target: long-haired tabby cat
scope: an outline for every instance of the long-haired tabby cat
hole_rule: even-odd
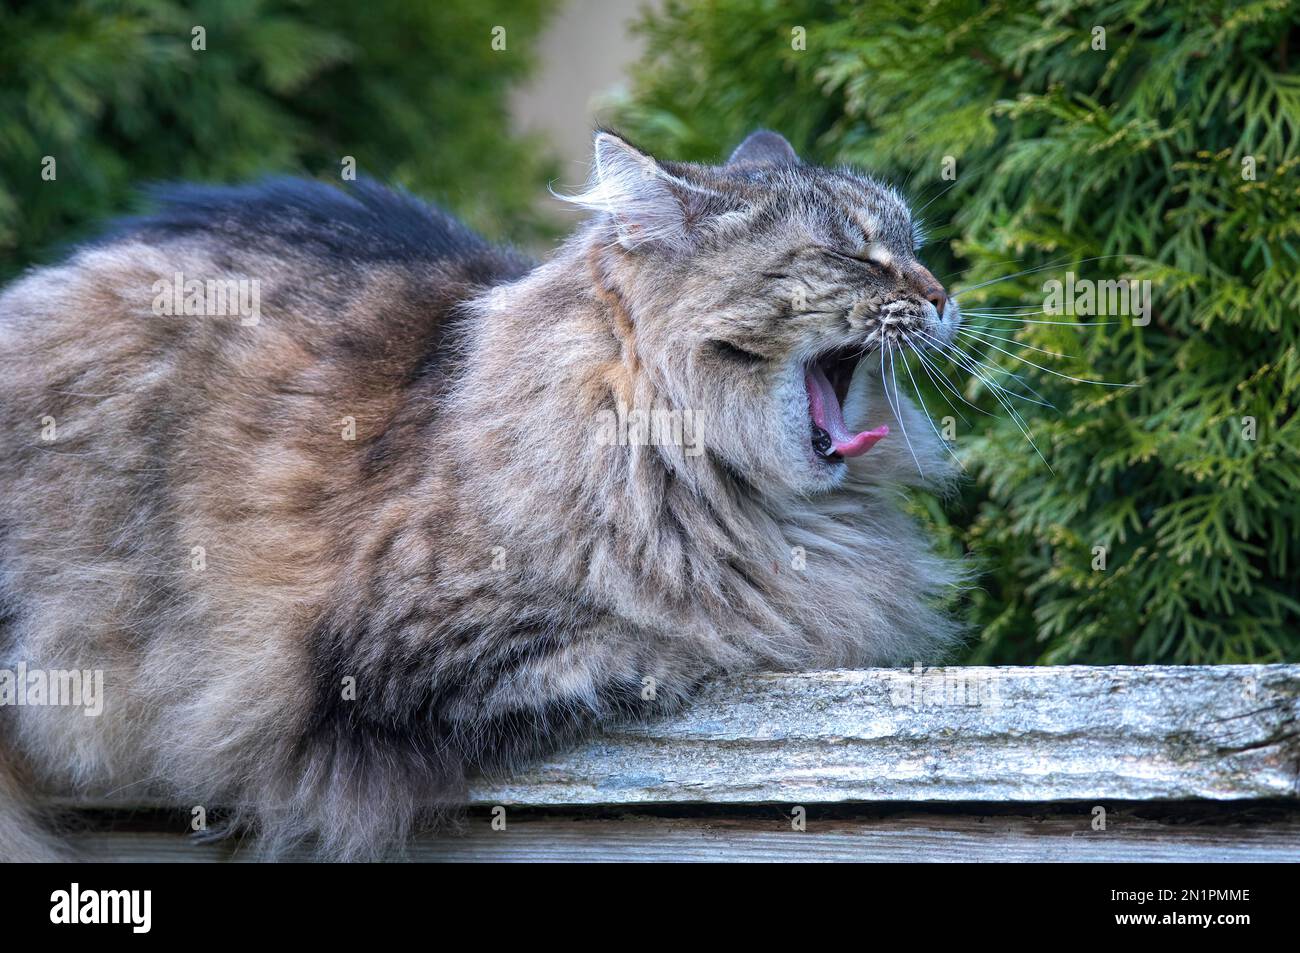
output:
[[[916,257],[919,231],[899,193],[859,174],[804,165],[780,135],[756,132],[720,167],[659,162],[609,132],[596,135],[592,187],[572,200],[596,213],[547,263],[536,265],[489,245],[441,211],[377,187],[276,180],[249,187],[167,189],[156,214],[127,222],[58,265],[33,270],[0,296],[0,663],[14,692],[25,690],[16,672],[103,671],[103,711],[36,703],[0,707],[0,855],[53,856],[59,842],[37,824],[44,797],[112,795],[226,809],[270,851],[307,839],[328,856],[370,856],[461,795],[467,774],[505,771],[611,718],[651,717],[677,708],[718,672],[906,663],[932,657],[953,639],[953,625],[933,603],[956,578],[900,507],[899,485],[945,473],[944,449],[919,411],[883,384],[883,348],[952,337],[958,309]],[[212,282],[255,311],[213,313]]]

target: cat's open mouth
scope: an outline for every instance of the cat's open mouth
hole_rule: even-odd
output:
[[[805,383],[808,397],[812,448],[818,456],[829,461],[835,461],[864,454],[890,431],[883,425],[876,429],[853,433],[849,432],[844,421],[843,406],[855,368],[863,353],[859,346],[830,352],[813,360],[805,367]]]

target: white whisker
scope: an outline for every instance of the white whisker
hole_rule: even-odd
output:
[[[954,345],[947,345],[945,352],[961,366],[963,361],[967,362],[965,369],[990,386],[996,387],[1008,395],[1035,404],[1057,410],[1055,406],[1034,388],[1009,369],[983,361],[973,355],[963,352]],[[993,380],[978,373],[978,368],[971,365],[977,365],[994,372],[1012,377],[1019,384],[1036,396],[1037,400],[1010,390]]]
[[[1019,277],[1051,269],[1071,262],[1069,258],[1063,258],[1038,267],[1028,269],[971,286],[951,295],[954,299],[980,288],[1010,280]],[[1109,255],[1105,256],[1097,256],[1072,262],[1074,266],[1107,259],[1125,257],[1120,255]]]
[[[1015,409],[998,391],[1006,391],[994,382],[986,379],[976,371],[970,371],[979,379],[993,388],[990,392],[993,396],[1008,412],[1011,418],[1020,430],[1036,453],[1044,463],[1048,470],[1054,474],[1054,470],[1034,441],[1031,432],[1023,419]]]
[[[1017,355],[990,342],[985,342],[988,346],[1027,365],[1062,378],[1081,383],[1112,387],[1138,387],[1136,383],[1120,383],[1101,381],[1092,381],[1067,375],[1042,366]]]
[[[994,320],[1017,324],[1031,324],[1054,325],[1077,327],[1111,326],[1120,322],[1089,322],[1032,320],[982,313],[977,311],[963,310],[963,316],[972,316],[987,320]],[[1047,312],[1033,312],[1037,313],[1049,313]]]
[[[901,409],[897,400],[897,393],[896,378],[894,378],[895,386],[895,400],[890,400],[888,382],[884,376],[884,365],[885,349],[881,349],[881,365],[882,385],[886,398],[903,433],[905,441],[917,467],[919,476],[925,477],[912,446],[902,419]],[[886,340],[882,338],[889,353],[891,378],[893,376],[893,358],[892,345]]]
[[[943,394],[943,386],[957,396],[959,400],[966,403],[974,409],[988,416],[993,416],[986,411],[973,405],[962,396],[958,390],[939,369],[936,365],[927,358],[919,346],[914,352],[921,363],[923,370]],[[950,404],[953,409],[968,427],[973,427],[970,420],[960,411],[959,407]]]
[[[964,472],[967,471],[963,463],[952,448],[939,432],[925,404],[922,393],[906,360],[906,354],[901,353],[900,357],[911,381],[917,398],[921,405],[922,412],[934,432],[936,437],[957,463],[958,467]],[[912,353],[920,353],[914,347]],[[891,354],[891,368],[893,363]]]
[[[958,332],[977,341],[984,341],[992,339],[1014,344],[1027,349],[1062,359],[1079,359],[1074,355],[1070,355],[1048,350],[1031,345],[1013,338],[1009,338],[989,333],[983,329],[978,329],[968,326],[958,329]]]

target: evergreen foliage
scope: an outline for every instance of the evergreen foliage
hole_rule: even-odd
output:
[[[509,132],[505,94],[531,68],[529,50],[555,0],[443,0],[429,4],[390,0],[351,3],[338,0],[47,0],[37,4],[0,4],[0,279],[128,206],[138,185],[154,180],[236,181],[271,172],[297,172],[340,181],[343,156],[355,157],[357,171],[442,201],[494,237],[525,240],[545,228],[534,209],[553,171],[539,143]],[[41,179],[43,157],[55,157],[55,181]],[[505,26],[506,50],[492,49],[492,29]],[[205,50],[194,49],[196,25],[203,28]]]
[[[1041,0],[1035,4],[978,0],[875,0],[871,2],[669,2],[641,23],[650,46],[621,112],[621,127],[665,157],[712,160],[758,125],[777,128],[817,162],[851,162],[903,185],[934,228],[926,258],[960,298],[974,332],[960,342],[1006,390],[1054,404],[1055,410],[1010,397],[948,364],[949,376],[987,417],[931,386],[923,396],[936,419],[959,412],[956,447],[974,478],[956,506],[919,499],[949,547],[971,553],[982,575],[963,603],[975,633],[968,660],[988,663],[1258,662],[1300,659],[1300,179],[1298,171],[1300,4],[1286,0]],[[1151,321],[1144,326],[1127,316],[1031,316],[1063,324],[1020,324],[1017,316],[1044,309],[1046,279],[1064,280],[1067,270],[1092,281],[1121,278],[1151,281]],[[1018,359],[1082,380],[1137,383],[1133,389],[1075,383]],[[1002,403],[1017,406],[1044,461]],[[956,161],[956,181],[943,179],[944,156]]]

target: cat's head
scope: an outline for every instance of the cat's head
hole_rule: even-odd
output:
[[[600,212],[589,234],[598,242],[600,276],[626,311],[634,357],[672,406],[696,414],[705,448],[751,482],[806,494],[833,488],[844,480],[850,457],[868,469],[875,459],[900,459],[890,443],[904,441],[890,407],[906,400],[882,387],[902,350],[950,342],[959,320],[956,304],[919,260],[920,230],[906,202],[896,190],[855,172],[805,165],[782,136],[762,130],[746,139],[722,166],[657,161],[611,132],[596,134],[593,185],[571,201]],[[909,439],[934,446],[928,421]],[[903,426],[918,428],[911,405],[902,410]]]

